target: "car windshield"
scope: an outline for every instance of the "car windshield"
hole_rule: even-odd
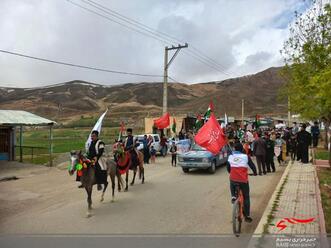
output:
[[[206,151],[206,149],[196,144],[193,144],[191,150],[196,151]]]

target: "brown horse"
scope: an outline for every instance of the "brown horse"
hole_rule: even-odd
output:
[[[119,169],[121,174],[126,174],[126,184],[125,191],[128,191],[128,186],[129,170],[133,170],[134,173],[132,181],[130,184],[131,186],[134,185],[137,172],[137,168],[139,171],[139,179],[143,180],[141,181],[143,185],[145,180],[144,175],[144,165],[143,167],[144,161],[144,156],[142,152],[138,151],[137,152],[137,160],[135,165],[133,159],[132,161],[132,156],[129,150],[121,154],[115,151],[115,160]]]
[[[69,175],[73,175],[76,169],[76,164],[86,164],[85,168],[82,169],[82,174],[80,178],[81,182],[87,193],[87,198],[88,206],[87,217],[91,217],[92,201],[92,195],[93,185],[96,184],[95,168],[87,158],[82,155],[81,151],[73,151],[70,153],[71,157],[71,162],[69,170]],[[118,185],[119,191],[123,185],[123,181],[116,164],[113,160],[107,159],[106,163],[107,167],[107,175],[109,175],[112,183],[112,203],[115,199],[115,193],[114,195],[115,187],[115,177],[119,178],[118,179]],[[103,190],[100,201],[104,201],[104,194],[108,186],[108,182],[105,182],[104,185]]]

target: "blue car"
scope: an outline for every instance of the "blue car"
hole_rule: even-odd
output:
[[[178,165],[182,167],[183,172],[188,173],[191,168],[206,169],[212,174],[214,174],[216,170],[216,167],[220,166],[226,163],[229,155],[232,153],[231,148],[227,145],[224,146],[219,153],[215,155],[208,151],[204,148],[194,143],[189,151],[178,155]]]

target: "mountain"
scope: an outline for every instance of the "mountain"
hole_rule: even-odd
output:
[[[112,116],[117,119],[123,117],[135,119],[145,116],[160,116],[162,109],[162,94],[163,86],[161,82],[127,84],[112,86],[107,86],[81,81],[72,81],[65,83],[36,88],[0,88],[0,109],[16,109],[29,111],[60,122],[67,122],[85,116],[98,115],[108,107]],[[171,114],[204,113],[210,101],[213,100],[216,114],[223,115],[225,111],[228,116],[241,116],[241,100],[245,99],[245,111],[246,115],[264,114],[275,115],[286,114],[287,108],[286,102],[277,101],[278,92],[284,81],[279,74],[280,68],[273,67],[253,75],[213,82],[194,84],[170,83],[168,87],[168,109]]]

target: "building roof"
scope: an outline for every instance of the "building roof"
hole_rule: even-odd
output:
[[[56,123],[56,122],[25,111],[11,110],[0,110],[0,125],[11,125],[15,126],[18,125],[28,125],[35,126],[52,125]]]

